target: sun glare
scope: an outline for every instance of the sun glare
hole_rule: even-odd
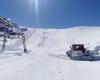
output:
[[[35,8],[38,13],[39,10],[39,4],[38,0],[34,0],[35,4]]]
[[[36,24],[38,23],[39,19],[39,0],[30,0],[30,7],[32,11],[32,14],[34,10],[35,14]]]

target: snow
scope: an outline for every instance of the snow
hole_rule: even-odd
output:
[[[100,78],[99,73],[100,75],[100,61],[84,61],[70,60],[65,54],[68,49],[69,51],[69,46],[74,43],[79,43],[83,44],[90,50],[100,50],[100,28],[94,27],[95,28],[83,27],[75,27],[77,28],[59,29],[31,29],[30,27],[26,33],[25,32],[26,38],[27,49],[29,50],[29,54],[26,54],[22,52],[23,48],[21,41],[21,39],[13,40],[8,40],[7,46],[5,51],[2,53],[0,53],[0,80],[99,80]],[[19,56],[18,55],[19,53],[23,55]]]

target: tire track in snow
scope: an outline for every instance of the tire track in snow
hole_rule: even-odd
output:
[[[61,79],[61,80],[65,80],[63,75],[62,72],[60,65],[60,64],[57,60],[57,65],[58,73]]]
[[[78,67],[77,62],[74,61],[67,58],[65,59],[66,58],[62,59],[64,58],[58,58],[60,57],[49,54],[50,57],[55,58],[55,60],[57,64],[57,70],[58,76],[60,80],[66,80],[67,77],[68,79],[69,80],[74,80],[72,79],[76,80],[80,80],[80,69]],[[66,67],[66,68],[65,69],[65,67]]]
[[[79,62],[73,60],[69,60],[65,65],[67,69],[66,73],[65,71],[64,73],[64,77],[68,78],[70,80],[74,80],[72,79],[77,80],[81,80],[80,77],[80,73],[81,75],[80,71],[81,71],[79,67],[78,66]],[[77,65],[77,63],[78,63],[78,64]],[[63,66],[62,65],[62,67],[63,67]],[[65,70],[65,69],[64,68],[64,70]],[[66,74],[66,75],[65,76],[65,74]]]
[[[56,77],[60,80],[65,80],[62,72],[63,72],[61,68],[61,64],[59,60],[60,59],[62,58],[58,58],[60,57],[53,55],[55,54],[49,54],[48,56],[52,58],[50,59],[54,59],[56,63],[56,71],[57,69],[56,74],[58,74],[54,77],[58,76]],[[62,60],[66,60],[64,59],[66,58],[62,59]]]

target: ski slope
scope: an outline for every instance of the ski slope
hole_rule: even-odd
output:
[[[26,39],[27,49],[29,50],[29,54],[26,54],[22,52],[23,48],[22,46],[21,39],[15,40],[9,40],[6,49],[6,51],[2,53],[0,53],[0,80],[100,80],[100,61],[92,61],[94,62],[88,61],[79,61],[69,60],[65,53],[68,49],[69,51],[69,47],[71,44],[78,43],[84,44],[89,50],[100,50],[100,28],[95,27],[91,28],[87,27],[83,27],[79,28],[80,27],[74,27],[76,28],[60,29],[33,29],[29,28],[29,30],[25,33],[26,37]],[[23,54],[20,56],[16,55],[18,54]]]

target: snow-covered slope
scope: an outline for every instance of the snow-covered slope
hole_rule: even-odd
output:
[[[70,45],[74,43],[80,43],[85,44],[86,47],[91,50],[95,50],[100,49],[100,28],[92,28],[85,27],[81,28],[77,28],[61,29],[30,29],[24,34],[26,34],[26,38],[27,48],[29,50],[29,54],[27,54],[22,53],[22,48],[22,46],[21,39],[8,41],[9,43],[9,45],[7,47],[5,52],[1,53],[0,56],[0,80],[99,80],[100,78],[99,73],[100,75],[100,62],[98,61],[91,62],[87,61],[77,61],[69,60],[65,54],[65,53],[69,48]],[[15,53],[21,53],[23,54],[21,55],[23,56],[19,56]],[[13,49],[13,53],[12,51],[6,51],[9,50]]]

